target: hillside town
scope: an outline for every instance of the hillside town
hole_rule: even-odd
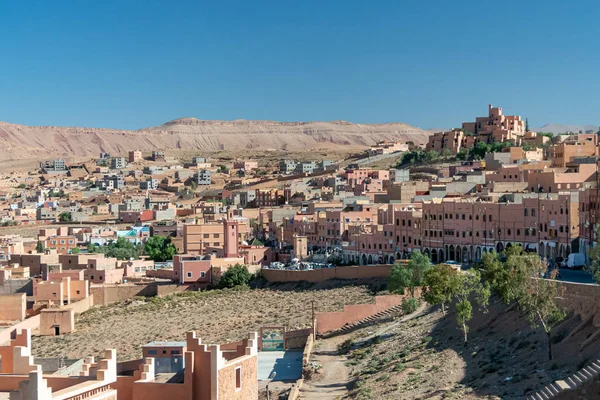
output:
[[[557,135],[530,131],[527,120],[489,104],[487,115],[449,131],[432,133],[425,146],[409,142],[383,140],[349,157],[337,159],[296,159],[293,154],[274,162],[252,157],[233,159],[194,156],[184,160],[168,149],[146,152],[133,148],[125,154],[99,154],[97,158],[76,164],[57,159],[42,161],[35,171],[2,173],[0,181],[0,396],[12,386],[10,399],[57,399],[110,398],[143,399],[257,399],[269,377],[259,377],[260,356],[272,344],[259,326],[240,324],[250,334],[221,345],[205,345],[195,331],[179,332],[179,340],[164,340],[159,333],[137,350],[142,357],[122,360],[116,349],[107,349],[101,359],[79,356],[80,362],[55,368],[64,375],[50,375],[31,345],[40,337],[67,337],[76,334],[81,316],[96,308],[148,296],[165,296],[188,291],[209,291],[221,287],[228,274],[243,267],[247,272],[271,282],[311,281],[312,273],[344,279],[387,277],[393,265],[408,263],[416,253],[425,255],[432,264],[450,265],[457,270],[469,270],[489,253],[500,254],[515,246],[538,257],[563,280],[579,284],[595,282],[584,270],[590,263],[590,250],[596,242],[600,215],[600,131],[567,132]],[[329,315],[313,316],[310,325],[281,331],[281,345],[310,353],[314,339],[399,306],[402,299],[387,299],[378,299],[369,313],[335,324]],[[15,388],[13,377],[25,377]],[[344,277],[346,266],[354,275]]]

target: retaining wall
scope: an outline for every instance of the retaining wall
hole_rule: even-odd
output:
[[[342,328],[346,324],[358,321],[371,316],[388,309],[401,304],[403,299],[410,296],[408,294],[404,295],[396,295],[376,296],[374,304],[345,305],[343,311],[337,312],[316,312],[316,319],[317,333],[322,334]],[[420,291],[416,291],[415,295],[420,297]]]
[[[262,276],[269,282],[296,282],[305,281],[313,283],[323,282],[330,279],[342,279],[346,280],[355,279],[385,278],[389,275],[393,265],[377,265],[375,266],[351,266],[328,268],[319,269],[308,271],[297,271],[269,269],[262,269]]]

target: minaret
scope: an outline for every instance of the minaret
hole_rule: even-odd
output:
[[[228,219],[224,219],[224,257],[227,258],[234,257],[238,257],[238,222]]]

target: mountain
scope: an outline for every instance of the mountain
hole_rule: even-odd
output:
[[[369,146],[377,141],[397,139],[422,144],[426,143],[429,135],[421,129],[402,123],[368,124],[359,124],[342,121],[320,122],[286,122],[237,120],[233,121],[201,120],[193,118],[183,118],[170,121],[160,126],[145,128],[138,131],[95,128],[28,126],[0,122],[0,158],[4,164],[21,163],[62,157],[69,159],[96,156],[101,152],[106,152],[116,155],[124,155],[130,150],[200,150],[204,151],[258,149],[303,150],[344,146]]]
[[[556,135],[556,134],[568,132],[574,132],[576,133],[580,131],[585,132],[589,130],[596,132],[600,129],[600,125],[576,125],[556,124],[550,123],[537,128],[530,129],[535,132],[550,132]]]

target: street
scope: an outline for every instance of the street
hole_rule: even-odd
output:
[[[587,284],[595,283],[594,279],[590,273],[584,270],[573,270],[565,268],[560,269],[560,274],[557,280],[569,282],[580,283],[589,283]]]

